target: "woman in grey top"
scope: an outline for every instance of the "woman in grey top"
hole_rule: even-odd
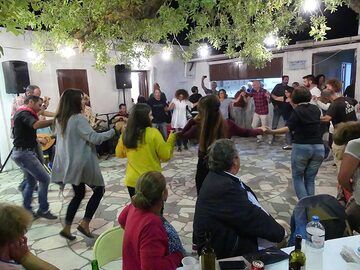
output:
[[[89,224],[100,202],[104,193],[104,181],[100,169],[95,146],[109,139],[114,136],[115,132],[113,129],[103,133],[98,133],[93,130],[87,120],[81,113],[83,106],[82,100],[84,95],[80,90],[72,89],[67,89],[61,97],[58,111],[55,118],[56,124],[57,143],[51,178],[52,182],[62,182],[65,184],[72,184],[74,192],[74,196],[69,204],[66,215],[64,228],[60,233],[60,235],[70,240],[74,240],[75,236],[71,234],[71,225],[81,202],[85,195],[85,184],[92,188],[93,193],[87,204],[85,214],[77,229],[87,237],[94,238],[89,229]]]

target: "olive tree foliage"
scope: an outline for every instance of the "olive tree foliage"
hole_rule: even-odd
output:
[[[223,48],[229,57],[238,57],[258,67],[263,66],[271,57],[271,52],[264,46],[264,39],[270,34],[278,36],[277,47],[285,46],[288,41],[287,36],[302,29],[306,17],[311,16],[311,30],[310,35],[316,40],[323,40],[326,36],[327,27],[326,20],[321,11],[309,15],[303,12],[302,5],[304,0],[151,0],[0,0],[0,24],[13,34],[21,34],[26,29],[35,31],[35,37],[32,43],[33,48],[42,57],[47,49],[57,51],[59,47],[65,45],[76,47],[81,51],[88,51],[92,53],[96,60],[95,66],[100,70],[105,68],[106,64],[119,61],[127,63],[141,57],[149,57],[154,51],[154,45],[159,43],[177,44],[177,36],[185,30],[190,46],[182,52],[184,59],[188,59],[194,56],[198,44],[205,41],[216,49]],[[348,5],[359,13],[359,0],[319,0],[322,4],[320,9],[335,12],[340,5]]]

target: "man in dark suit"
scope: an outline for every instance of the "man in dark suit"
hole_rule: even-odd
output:
[[[217,259],[238,256],[255,251],[266,242],[275,242],[279,243],[285,238],[285,230],[278,222],[261,207],[255,195],[250,188],[243,183],[236,175],[240,168],[240,162],[238,153],[234,143],[228,139],[220,139],[210,146],[208,163],[210,171],[205,179],[196,203],[193,230],[194,228],[194,243],[200,252],[205,243],[205,234],[210,232],[211,238],[211,244],[215,251]]]

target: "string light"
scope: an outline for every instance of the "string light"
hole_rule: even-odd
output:
[[[274,47],[276,45],[277,41],[277,37],[272,34],[269,34],[264,40],[264,44],[268,47]]]
[[[201,44],[198,48],[197,50],[199,55],[201,58],[205,58],[209,56],[209,46],[206,44]]]
[[[162,50],[162,59],[166,61],[169,61],[172,57],[172,48],[167,46],[165,47],[163,47]]]
[[[74,49],[72,47],[68,46],[63,46],[61,47],[60,47],[58,51],[61,56],[68,59],[69,58],[75,55],[76,53]]]
[[[304,12],[311,13],[315,11],[319,8],[319,4],[318,0],[304,0],[303,4],[303,8]]]

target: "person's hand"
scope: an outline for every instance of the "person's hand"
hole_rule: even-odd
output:
[[[312,98],[312,100],[317,101],[318,97],[313,95]]]
[[[264,127],[260,127],[262,128],[264,133],[267,134],[272,134],[273,132],[274,131],[270,128],[266,126],[262,126]]]
[[[11,259],[18,263],[20,263],[27,254],[30,253],[27,243],[27,239],[26,236],[24,236],[19,239],[13,242],[9,245],[9,254]]]

